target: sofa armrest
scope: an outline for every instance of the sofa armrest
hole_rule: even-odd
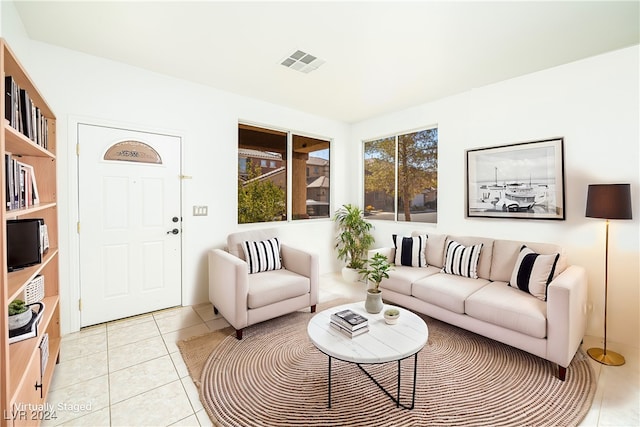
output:
[[[209,251],[208,255],[209,261],[209,300],[214,306],[235,329],[241,329],[248,325],[248,310],[247,306],[248,294],[248,266],[246,262],[223,250],[219,249],[214,249]]]
[[[378,248],[369,250],[367,254],[367,258],[370,259],[377,253],[379,253],[387,257],[387,261],[392,264],[394,264],[395,260],[395,248],[391,247],[381,247],[383,248]]]
[[[319,292],[319,259],[317,254],[309,252],[281,243],[280,247],[283,267],[287,270],[303,276],[309,278],[310,282],[311,305],[317,304]]]
[[[559,275],[549,284],[547,296],[547,359],[564,367],[568,366],[580,345],[586,331],[587,319],[587,278],[586,271],[583,267],[574,265],[569,267]]]

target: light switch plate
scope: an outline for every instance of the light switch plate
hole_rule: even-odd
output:
[[[193,216],[207,216],[208,214],[208,206],[193,206]]]

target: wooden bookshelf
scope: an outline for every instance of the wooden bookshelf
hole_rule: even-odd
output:
[[[2,300],[0,315],[0,413],[1,426],[39,425],[42,415],[33,409],[45,403],[55,366],[59,359],[60,344],[59,269],[56,164],[56,118],[43,97],[4,39],[0,39],[0,62],[2,68],[0,110],[0,150],[2,161],[0,178],[3,184],[0,194],[1,210],[0,238],[1,280],[0,293]],[[10,219],[21,219],[42,218],[47,226],[50,246],[39,264],[9,273],[7,263],[6,221]],[[8,304],[15,299],[21,299],[25,288],[38,275],[44,276],[44,311],[38,326],[38,336],[9,344],[8,315]],[[6,114],[8,108],[12,108],[6,101],[7,86],[4,79],[10,75],[16,84],[26,91],[39,116],[46,119],[46,144],[37,138],[31,138],[13,127]],[[37,179],[39,203],[16,209],[7,209],[7,176],[5,154],[9,154],[32,167]],[[40,347],[45,332],[49,339],[49,357],[42,373]],[[23,412],[15,410],[21,405],[32,405],[27,407],[32,409]]]

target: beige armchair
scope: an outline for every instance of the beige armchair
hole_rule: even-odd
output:
[[[281,268],[258,272],[250,274],[250,269],[256,266],[248,264],[243,246],[244,242],[265,242],[278,237],[276,228],[233,233],[227,237],[228,252],[220,249],[209,250],[209,298],[214,307],[214,311],[221,314],[235,329],[237,338],[242,339],[243,328],[270,319],[308,307],[314,312],[318,301],[319,273],[318,255],[291,247],[279,241],[280,249]],[[255,261],[256,254],[249,254],[250,261]]]

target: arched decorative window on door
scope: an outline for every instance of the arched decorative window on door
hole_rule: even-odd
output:
[[[160,155],[154,148],[143,142],[131,140],[127,140],[113,144],[105,153],[103,159],[111,161],[123,161],[156,164],[162,164],[162,160]]]

